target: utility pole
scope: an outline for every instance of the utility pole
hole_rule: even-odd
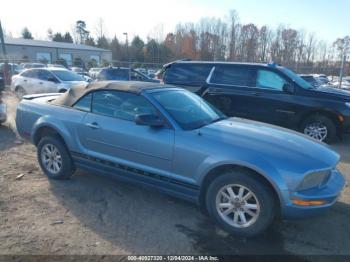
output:
[[[4,81],[4,85],[10,84],[9,66],[8,63],[6,49],[4,39],[3,31],[1,23],[1,20],[0,22],[0,38],[2,50],[3,56],[4,61],[3,72],[0,72],[3,76]]]
[[[1,22],[0,20],[0,38],[2,49],[3,56],[6,62],[7,58],[6,60],[7,56],[6,53],[6,49],[5,45],[3,32]]]

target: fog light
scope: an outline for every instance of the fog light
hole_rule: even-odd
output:
[[[326,201],[318,200],[304,200],[296,199],[292,199],[292,203],[296,205],[303,206],[318,206],[326,204]]]

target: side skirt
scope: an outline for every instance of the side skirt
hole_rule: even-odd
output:
[[[96,173],[106,175],[117,180],[145,186],[182,199],[198,204],[199,202],[199,186],[187,183],[174,179],[166,177],[165,176],[147,172],[127,166],[91,157],[75,152],[71,152],[72,157],[76,166],[79,168]]]

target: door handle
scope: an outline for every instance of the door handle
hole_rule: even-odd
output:
[[[91,123],[87,123],[86,126],[91,128],[94,129],[98,129],[101,127],[95,122]]]
[[[27,82],[27,80],[25,79],[22,81]]]
[[[262,95],[258,92],[252,92],[251,94],[255,96],[259,96]]]
[[[44,82],[40,82],[38,83],[42,85],[43,83]]]

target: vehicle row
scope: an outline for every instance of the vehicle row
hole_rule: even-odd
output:
[[[182,87],[199,95],[227,115],[245,118],[281,126],[301,132],[317,140],[330,143],[339,138],[350,129],[350,92],[324,85],[318,85],[309,81],[309,77],[304,75],[298,76],[287,68],[273,64],[224,63],[220,62],[178,61],[165,65],[161,73],[163,83]],[[92,80],[87,78],[83,70],[76,68],[69,70],[61,67],[30,68],[12,77],[11,89],[20,95],[39,93],[65,92],[73,86],[80,85],[86,86]],[[160,83],[160,80],[151,78],[137,70],[123,67],[114,67],[110,66],[95,71],[96,77],[95,81],[136,81],[156,83]]]

